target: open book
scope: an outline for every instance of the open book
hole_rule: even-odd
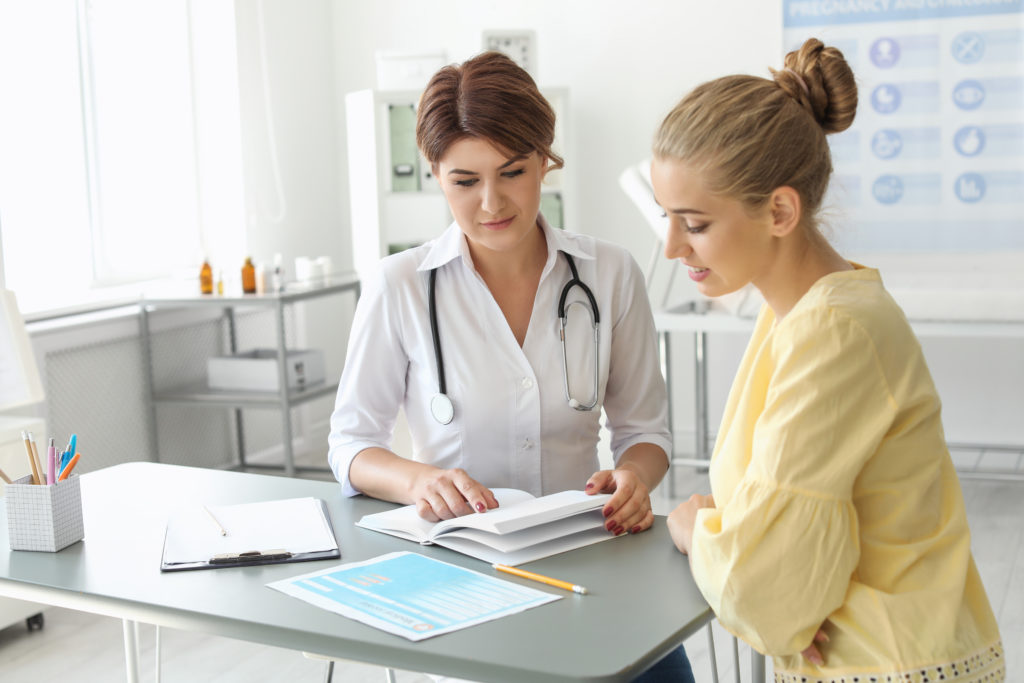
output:
[[[364,516],[355,525],[426,544],[437,544],[490,563],[498,563],[513,566],[613,538],[612,534],[606,530],[602,509],[612,494],[588,495],[581,491],[565,491],[537,498],[522,490],[494,488],[493,492],[499,503],[498,508],[435,523],[422,519],[413,505]]]

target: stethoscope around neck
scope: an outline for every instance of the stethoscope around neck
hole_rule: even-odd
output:
[[[573,258],[567,252],[561,252],[567,260],[572,276],[562,289],[557,308],[563,370],[563,383],[566,401],[570,407],[578,411],[589,411],[596,407],[598,400],[599,376],[599,366],[600,314],[596,300],[591,290],[579,277]],[[568,312],[572,306],[582,306],[586,308],[591,320],[594,346],[593,381],[592,395],[588,403],[583,403],[572,397],[569,385],[565,333]],[[431,398],[430,405],[431,414],[438,423],[448,425],[454,417],[454,406],[447,394],[446,379],[438,329],[436,306],[436,280],[437,268],[430,270],[428,292],[428,307],[431,333],[435,356],[438,381],[438,393]],[[573,287],[579,287],[587,297],[587,302],[579,301],[565,302]]]

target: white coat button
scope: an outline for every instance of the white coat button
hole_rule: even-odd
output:
[[[533,442],[528,438],[523,440],[521,446],[522,450],[528,450],[532,448],[533,446]]]
[[[532,379],[528,377],[524,377],[521,382],[522,387],[525,389],[529,389],[533,387],[534,383]]]

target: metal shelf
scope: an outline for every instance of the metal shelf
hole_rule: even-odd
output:
[[[153,392],[152,400],[159,403],[198,403],[243,408],[258,408],[277,407],[281,405],[281,397],[278,392],[264,391],[222,390],[211,389],[200,382]],[[293,389],[288,392],[288,402],[292,408],[312,400],[334,393],[337,387],[337,381],[333,385],[321,380],[302,389]]]
[[[147,380],[152,424],[151,435],[151,452],[158,455],[155,405],[160,404],[189,404],[234,410],[236,440],[238,448],[238,467],[246,468],[242,410],[248,408],[268,408],[280,410],[282,417],[283,467],[285,475],[294,476],[297,471],[293,450],[291,408],[333,393],[338,385],[323,381],[301,388],[289,388],[285,358],[287,346],[286,342],[284,309],[289,305],[311,299],[351,292],[358,299],[360,292],[360,280],[353,274],[314,283],[289,283],[282,291],[256,294],[201,295],[185,291],[179,287],[148,291],[140,301],[140,326],[147,369]],[[235,309],[260,308],[273,310],[275,315],[278,386],[284,388],[274,391],[211,390],[204,382],[194,382],[173,387],[157,389],[154,385],[150,313],[160,308],[207,309],[220,309],[228,332],[228,351],[232,354],[237,352]]]

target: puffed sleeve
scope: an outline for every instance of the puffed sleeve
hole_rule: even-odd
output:
[[[630,447],[638,443],[651,443],[661,448],[667,455],[672,449],[670,432],[668,427],[667,392],[659,361],[657,335],[642,272],[627,251],[622,250],[622,257],[620,285],[614,307],[615,314],[611,324],[611,353],[608,376],[603,405],[610,434],[610,445],[615,462]]]
[[[892,424],[896,408],[871,338],[857,322],[825,307],[781,320],[746,378],[732,390],[741,392],[739,407],[715,457],[750,463],[727,500],[716,500],[717,508],[701,510],[697,515],[690,558],[694,578],[722,625],[761,652],[773,656],[793,655],[810,645],[817,628],[842,604],[860,555],[857,515],[852,494],[854,481]]]
[[[382,269],[362,283],[362,290],[353,319],[345,362],[330,423],[328,461],[346,496],[352,496],[361,493],[349,481],[349,468],[357,453],[370,447],[389,448],[398,412],[405,392],[408,358],[401,341],[401,327],[396,305],[389,295],[389,286]]]

